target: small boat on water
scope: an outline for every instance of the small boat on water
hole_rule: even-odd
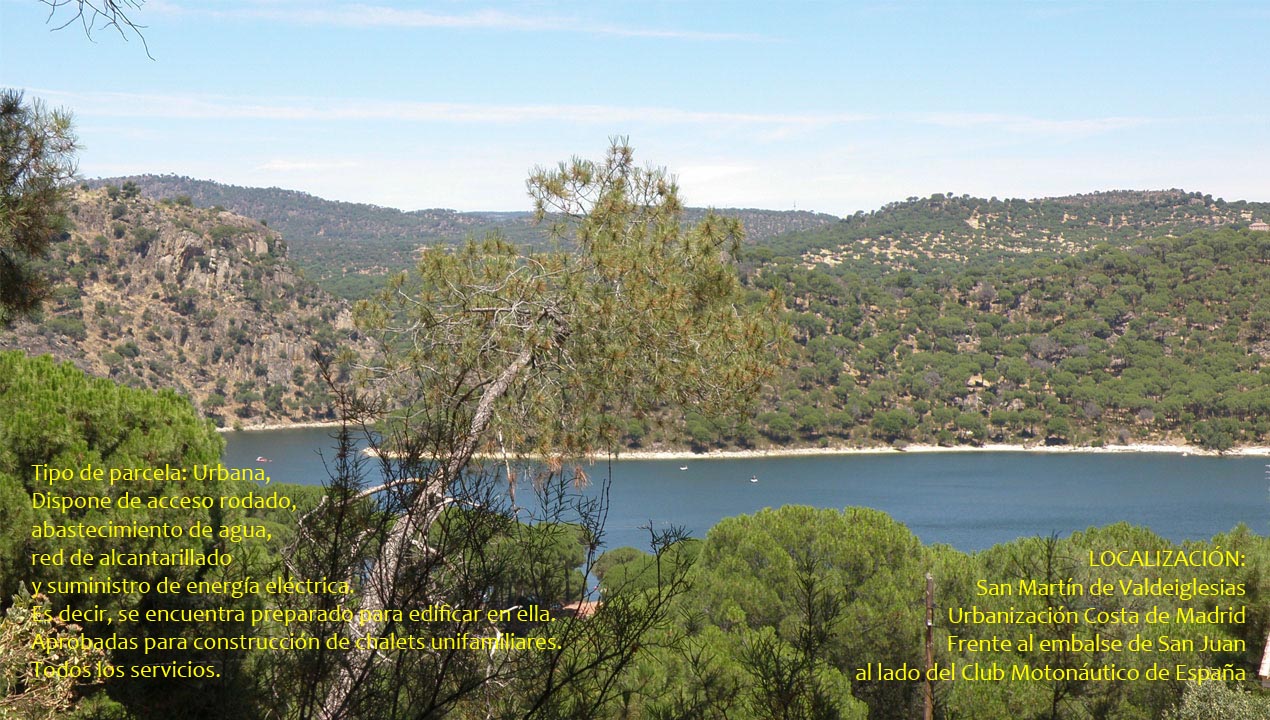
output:
[[[684,465],[686,466],[680,466],[679,469],[681,471],[686,471],[688,468],[688,466]]]
[[[752,475],[750,479],[751,484],[752,483],[757,483],[758,479],[756,475]]]
[[[272,462],[270,459],[264,456],[259,456],[255,459],[257,463],[265,463]]]

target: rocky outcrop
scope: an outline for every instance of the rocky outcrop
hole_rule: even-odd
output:
[[[315,348],[356,341],[347,304],[324,293],[301,276],[288,259],[286,244],[278,233],[253,220],[217,209],[205,209],[175,201],[157,201],[113,187],[75,193],[69,208],[73,230],[53,248],[47,271],[54,281],[53,295],[40,317],[0,332],[0,346],[70,360],[88,372],[138,387],[171,387],[189,396],[202,411],[226,426],[323,420],[331,417],[330,397],[311,356]]]

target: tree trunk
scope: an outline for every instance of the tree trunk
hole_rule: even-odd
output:
[[[393,526],[381,549],[379,560],[369,575],[360,596],[359,609],[376,611],[385,609],[385,602],[395,596],[395,582],[413,537],[425,537],[446,506],[449,485],[469,463],[491,421],[495,404],[507,391],[532,358],[532,349],[527,345],[521,352],[482,393],[471,422],[458,448],[442,467],[424,479],[425,487],[411,506]],[[342,720],[348,717],[351,710],[350,704],[360,683],[368,677],[375,661],[375,650],[353,648],[348,651],[348,662],[340,664],[336,679],[329,690],[318,715],[319,720]],[[346,625],[345,635],[352,640],[379,635],[383,623],[376,621],[360,623],[355,620]]]

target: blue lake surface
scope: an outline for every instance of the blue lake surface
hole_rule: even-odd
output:
[[[1122,521],[1147,527],[1169,540],[1208,539],[1243,522],[1260,535],[1270,533],[1270,499],[1264,458],[1187,457],[1163,453],[1114,454],[1096,453],[984,453],[891,453],[872,455],[661,461],[623,460],[613,463],[605,545],[648,547],[650,526],[660,530],[679,525],[700,538],[722,518],[791,503],[833,508],[863,506],[881,509],[902,522],[924,542],[948,544],[967,552],[1026,536],[1061,534]],[[263,466],[274,481],[321,485],[328,477],[320,452],[330,459],[335,453],[328,429],[229,432],[223,462],[230,467],[257,466],[257,456],[272,460]],[[607,474],[606,462],[586,470],[597,479]],[[597,493],[598,482],[585,492]],[[517,497],[530,495],[526,487]]]

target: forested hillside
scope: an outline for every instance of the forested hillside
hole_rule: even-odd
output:
[[[335,346],[338,335],[352,326],[347,308],[306,280],[289,264],[284,238],[259,223],[225,211],[197,208],[182,202],[160,202],[139,195],[134,186],[113,187],[75,193],[69,207],[70,233],[54,245],[44,265],[54,290],[40,317],[20,323],[0,336],[0,348],[18,348],[71,361],[92,374],[137,387],[175,389],[191,398],[204,413],[224,426],[329,418],[329,397],[310,354],[316,345]]]
[[[372,205],[325,200],[303,192],[273,188],[248,188],[171,175],[143,175],[92,181],[92,186],[133,182],[145,196],[156,198],[188,198],[199,207],[221,207],[260,221],[283,233],[296,263],[310,277],[326,289],[347,298],[364,298],[380,285],[387,274],[410,268],[419,246],[455,242],[497,231],[517,245],[539,245],[546,241],[546,231],[534,223],[531,212],[458,212],[447,209],[430,209],[407,212]],[[742,220],[752,243],[790,231],[829,226],[837,217],[811,212],[744,209],[725,209],[719,213]],[[685,224],[694,225],[704,216],[705,209],[693,208],[685,211]]]
[[[1269,355],[1270,233],[1256,229],[1270,214],[1270,204],[1223,201],[1197,193],[1171,190],[1154,192],[1121,191],[1036,200],[989,200],[941,195],[898,202],[822,229],[785,234],[749,249],[743,272],[752,288],[782,293],[799,348],[752,422],[724,428],[692,413],[671,433],[634,419],[628,441],[638,446],[687,438],[696,449],[722,446],[1030,443],[1096,445],[1149,441],[1192,443],[1219,450],[1242,444],[1266,444],[1270,392],[1260,371]]]
[[[668,418],[628,418],[625,442],[631,448],[827,445],[983,444],[991,442],[1096,445],[1138,442],[1184,442],[1218,450],[1265,442],[1270,435],[1270,390],[1261,373],[1270,351],[1270,234],[1248,227],[1268,216],[1266,204],[1227,202],[1195,193],[1165,191],[1105,193],[1032,201],[936,196],[897,203],[810,231],[786,233],[746,247],[741,276],[755,296],[775,290],[784,298],[796,352],[748,421],[723,425],[693,411]],[[522,214],[400,211],[325,201],[292,191],[246,189],[168,177],[152,178],[151,191],[198,190],[206,200],[234,201],[279,219],[270,228],[215,208],[198,208],[186,195],[154,202],[132,183],[79,195],[72,217],[77,228],[48,263],[62,283],[42,325],[28,324],[5,344],[73,359],[89,370],[138,385],[179,387],[222,424],[325,418],[327,394],[307,357],[315,342],[329,344],[350,327],[343,311],[289,269],[283,239],[272,228],[290,222],[307,241],[309,262],[333,269],[326,282],[364,295],[379,287],[389,266],[410,262],[423,227],[433,240],[490,230],[536,234]],[[390,254],[366,253],[360,266],[330,254],[356,254],[366,243]],[[790,213],[757,213],[748,222],[791,223]]]
[[[987,267],[1020,255],[1042,254],[1060,257],[1087,250],[1101,243],[1126,247],[1148,238],[1183,234],[1198,229],[1222,227],[1248,227],[1252,222],[1270,220],[1270,203],[1231,202],[1181,190],[1158,191],[1114,191],[1034,200],[961,197],[941,194],[891,203],[871,213],[860,212],[825,228],[789,233],[767,243],[771,251],[761,251],[761,258],[797,258],[809,265],[848,266],[867,276],[905,270],[926,272],[969,264]]]
[[[725,431],[690,417],[686,430],[701,447],[723,435],[742,443],[935,443],[1036,442],[1095,445],[1136,441],[1186,441],[1218,449],[1265,442],[1270,433],[1270,375],[1263,373],[1270,351],[1270,233],[1226,228],[1134,241],[1124,248],[1105,243],[1072,255],[1026,254],[991,266],[946,264],[925,273],[860,271],[850,264],[833,265],[778,258],[754,268],[747,279],[754,288],[779,290],[786,298],[800,351],[751,427]]]

